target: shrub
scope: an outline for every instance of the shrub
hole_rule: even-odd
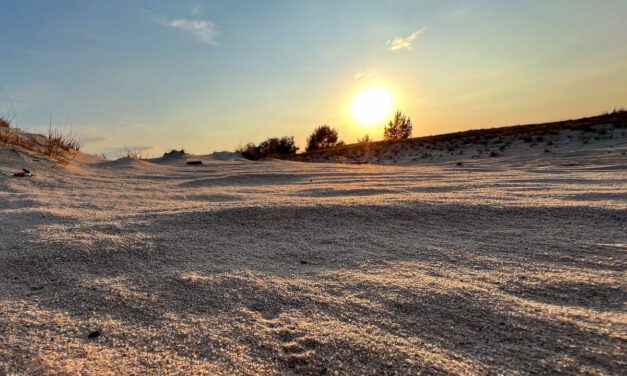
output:
[[[366,134],[366,135],[362,137],[357,140],[357,143],[362,144],[368,144],[372,142],[372,141],[368,134]]]
[[[295,145],[294,136],[289,137],[275,138],[270,138],[260,144],[259,147],[262,155],[269,157],[278,156],[284,156],[296,153],[299,148]]]
[[[388,125],[384,128],[384,139],[388,141],[396,141],[408,139],[412,133],[413,126],[410,118],[404,115],[399,111],[397,111],[393,119],[389,121]]]
[[[185,150],[184,149],[178,150],[173,149],[169,152],[165,152],[163,155],[164,159],[166,157],[178,155],[183,155],[185,154]]]
[[[244,146],[236,150],[236,151],[240,153],[246,158],[252,160],[256,160],[275,157],[278,158],[282,158],[286,156],[295,154],[300,149],[295,145],[294,136],[289,136],[291,137],[270,138],[257,145],[251,142]]]
[[[260,159],[259,157],[259,153],[257,147],[254,143],[250,142],[244,146],[241,146],[235,151],[241,153],[243,157],[247,159],[254,160]]]
[[[308,137],[306,151],[308,152],[325,149],[336,145],[338,141],[338,132],[333,128],[327,125],[320,126]]]

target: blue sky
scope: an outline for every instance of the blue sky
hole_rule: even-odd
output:
[[[173,1],[14,1],[0,0],[0,89],[0,113],[15,114],[16,125],[35,130],[47,127],[50,118],[55,125],[69,128],[82,140],[85,150],[115,156],[123,145],[145,148],[154,155],[175,147],[199,153],[233,148],[249,141],[258,142],[270,136],[294,135],[299,145],[316,126],[325,123],[337,127],[342,138],[350,143],[366,133],[379,140],[383,127],[365,128],[352,119],[348,110],[354,94],[369,87],[385,87],[395,95],[397,107],[412,116],[416,136],[468,129],[576,117],[627,105],[627,1],[444,1],[397,0]]]

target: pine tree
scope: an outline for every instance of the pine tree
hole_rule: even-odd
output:
[[[384,128],[384,139],[388,141],[394,141],[405,140],[409,138],[412,134],[413,126],[410,118],[404,115],[398,110],[395,114],[393,119],[389,121],[388,125]]]

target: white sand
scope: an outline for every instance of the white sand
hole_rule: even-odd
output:
[[[500,158],[447,157],[417,165],[412,154],[396,162],[406,166],[311,164],[279,161],[251,162],[221,154],[211,157],[178,156],[154,161],[122,160],[105,162],[82,154],[67,169],[0,147],[0,374],[347,374],[499,374],[553,373],[624,374],[627,369],[627,319],[625,299],[627,288],[627,163],[625,139],[618,137],[581,146],[557,147],[549,153],[532,152],[519,145]],[[18,179],[8,175],[24,166],[35,171],[35,177]],[[186,166],[185,159],[205,161],[203,166]],[[93,329],[102,332],[96,339],[86,338]]]

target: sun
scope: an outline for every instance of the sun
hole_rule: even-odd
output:
[[[394,102],[394,98],[390,92],[383,88],[369,88],[356,95],[352,102],[351,111],[352,115],[357,122],[364,126],[372,126],[370,125],[380,124],[388,118],[392,113]]]

